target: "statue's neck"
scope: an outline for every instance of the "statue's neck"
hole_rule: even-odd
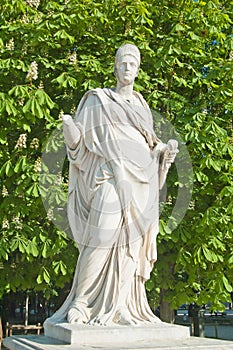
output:
[[[115,92],[121,95],[123,99],[131,99],[133,95],[133,84],[127,85],[125,86],[121,85],[118,81]]]

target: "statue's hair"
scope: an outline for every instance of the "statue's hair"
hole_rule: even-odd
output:
[[[134,57],[137,61],[138,63],[138,67],[140,64],[140,60],[141,60],[140,56],[140,52],[136,45],[130,44],[125,44],[118,48],[118,49],[115,56],[115,65],[117,64],[120,59],[121,58],[126,55],[130,55]]]

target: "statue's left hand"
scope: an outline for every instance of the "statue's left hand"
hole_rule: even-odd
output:
[[[170,139],[167,144],[167,149],[165,159],[166,157],[166,162],[170,163],[174,162],[176,155],[179,152],[178,147],[178,142],[176,140],[172,139]]]
[[[163,186],[165,182],[168,171],[171,165],[174,161],[177,153],[179,152],[178,147],[178,143],[176,140],[172,139],[170,140],[169,140],[167,144],[163,144],[161,148],[160,159],[159,181],[159,188],[161,189]]]

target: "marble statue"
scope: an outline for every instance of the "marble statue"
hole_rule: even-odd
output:
[[[70,164],[69,177],[69,191],[67,211],[73,238],[78,244],[79,256],[70,293],[61,308],[45,322],[64,322],[95,325],[136,325],[142,323],[154,323],[161,322],[152,312],[147,301],[145,286],[157,257],[156,238],[159,231],[159,191],[165,182],[167,173],[178,151],[176,140],[170,140],[166,145],[157,137],[154,131],[151,111],[141,94],[133,90],[134,81],[138,74],[140,62],[140,53],[136,45],[126,44],[118,49],[115,58],[115,74],[117,81],[116,88],[93,89],[84,95],[73,118],[69,115],[63,115],[63,130]]]

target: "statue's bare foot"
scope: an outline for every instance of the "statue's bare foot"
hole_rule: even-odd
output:
[[[103,324],[98,316],[94,318],[87,323],[92,326],[97,325],[103,325]]]
[[[132,318],[129,312],[126,308],[122,308],[118,310],[116,316],[117,323],[123,325],[135,325],[136,323]]]
[[[77,309],[76,308],[72,308],[68,311],[67,318],[68,322],[70,323],[74,323],[83,324],[82,316],[81,312]]]

